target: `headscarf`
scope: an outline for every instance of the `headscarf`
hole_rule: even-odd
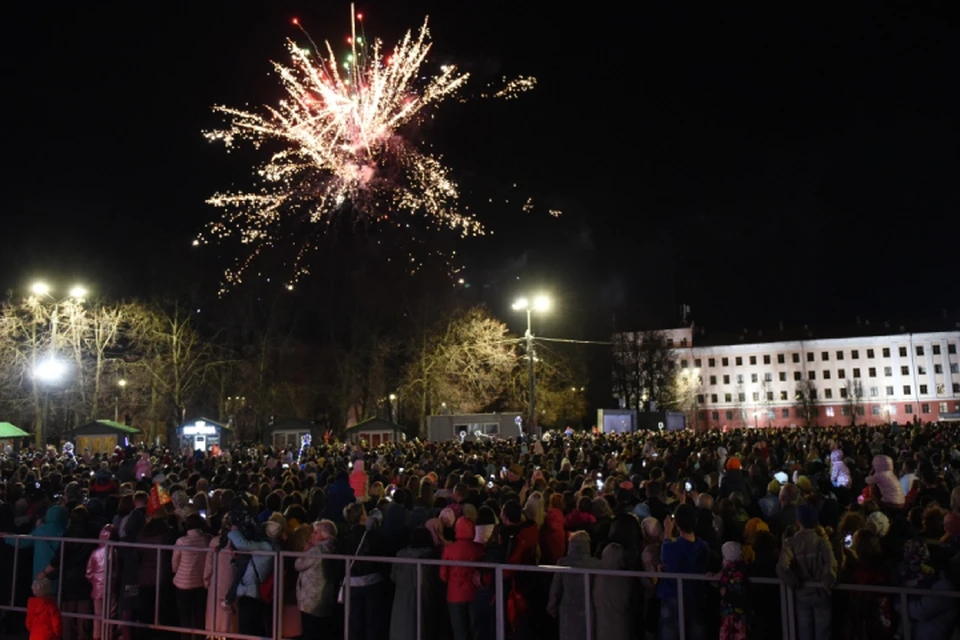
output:
[[[744,536],[743,534],[744,543],[742,547],[742,557],[743,561],[749,564],[755,561],[756,553],[753,544],[757,535],[761,532],[770,532],[769,527],[763,519],[754,517],[748,520],[744,528]]]
[[[897,585],[913,588],[927,588],[932,585],[936,577],[934,570],[929,564],[930,556],[929,550],[922,539],[911,539],[905,544],[903,561],[896,570]]]

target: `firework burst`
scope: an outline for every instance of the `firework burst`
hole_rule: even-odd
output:
[[[229,128],[205,132],[207,140],[223,142],[229,150],[242,140],[257,147],[279,142],[277,148],[255,172],[256,189],[248,192],[217,193],[207,202],[223,210],[222,218],[210,224],[194,244],[204,244],[213,239],[237,238],[252,250],[224,275],[228,285],[237,284],[261,250],[290,242],[294,282],[308,272],[304,262],[312,247],[304,238],[304,222],[318,234],[342,212],[348,212],[371,224],[409,226],[412,218],[423,218],[414,228],[448,229],[467,236],[485,233],[480,221],[458,209],[459,189],[442,159],[419,150],[401,131],[425,114],[425,110],[458,93],[469,77],[448,64],[432,75],[423,69],[431,46],[426,19],[416,35],[410,32],[387,54],[380,40],[367,44],[362,34],[357,36],[357,20],[363,16],[353,15],[349,52],[339,62],[328,41],[323,55],[315,44],[311,51],[289,41],[290,64],[272,63],[286,94],[276,106],[265,106],[262,114],[218,105],[214,110],[228,118]],[[506,85],[498,97],[510,97],[535,85],[535,80],[524,78]]]

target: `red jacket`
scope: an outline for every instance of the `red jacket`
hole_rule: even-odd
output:
[[[483,558],[484,546],[474,541],[475,533],[475,527],[472,521],[465,517],[461,517],[456,522],[455,527],[456,541],[443,547],[442,560],[448,560],[472,562],[478,562]],[[478,569],[471,567],[462,567],[444,565],[440,567],[440,579],[447,583],[447,603],[465,603],[473,601],[476,589],[472,578]]]
[[[61,617],[54,598],[50,597],[30,597],[27,604],[26,626],[29,631],[29,640],[60,640],[62,632]]]
[[[566,532],[564,528],[564,517],[562,511],[552,507],[546,513],[545,521],[540,533],[541,556],[540,563],[551,565],[556,564],[558,560],[566,555]]]

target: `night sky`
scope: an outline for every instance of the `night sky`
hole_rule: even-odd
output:
[[[853,323],[856,315],[897,322],[957,309],[959,103],[956,72],[960,21],[953,3],[891,9],[865,5],[846,14],[837,2],[784,10],[739,12],[672,3],[637,3],[627,10],[596,3],[406,2],[360,3],[368,36],[378,35],[389,43],[430,14],[434,46],[431,64],[453,62],[473,72],[473,92],[500,76],[535,75],[539,88],[512,102],[445,103],[423,138],[445,154],[471,203],[487,203],[477,211],[496,235],[464,244],[469,274],[497,312],[517,292],[543,287],[562,301],[562,316],[579,319],[567,331],[602,340],[614,313],[650,325],[675,325],[680,304],[689,304],[699,325],[720,329]],[[285,60],[284,37],[303,38],[289,23],[296,15],[315,38],[341,43],[348,30],[349,4],[320,2],[24,3],[5,9],[3,48],[5,190],[0,279],[5,290],[35,277],[78,278],[108,296],[152,295],[184,272],[215,281],[217,252],[189,246],[203,224],[218,214],[203,199],[247,176],[247,165],[202,138],[201,131],[221,123],[209,106],[274,103],[281,93],[268,60]],[[528,196],[541,207],[528,215],[519,209]],[[547,207],[564,211],[558,220],[546,214]]]

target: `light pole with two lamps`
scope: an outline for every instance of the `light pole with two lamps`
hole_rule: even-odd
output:
[[[527,323],[527,329],[524,337],[526,342],[526,352],[528,360],[529,384],[529,399],[530,433],[535,433],[537,427],[536,404],[536,384],[534,364],[535,360],[535,348],[534,335],[532,331],[532,311],[545,312],[550,309],[550,299],[543,295],[536,296],[532,303],[526,298],[518,298],[512,306],[513,311],[526,311]]]

